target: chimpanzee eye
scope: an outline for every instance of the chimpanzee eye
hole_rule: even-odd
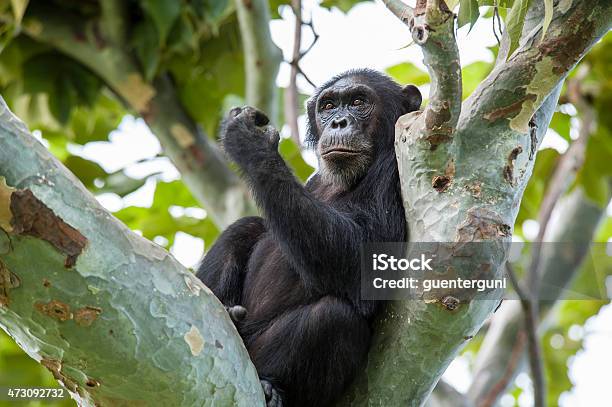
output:
[[[323,110],[330,110],[334,108],[334,105],[330,102],[328,102],[324,104]]]
[[[364,104],[362,103],[364,103],[362,99],[358,98],[357,98],[353,100],[352,103],[353,106],[360,106]]]

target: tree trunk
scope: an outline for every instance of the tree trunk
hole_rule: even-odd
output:
[[[505,61],[501,61],[470,97],[462,105],[459,59],[454,36],[454,15],[441,0],[418,1],[415,10],[398,0],[383,0],[389,9],[410,27],[414,42],[421,46],[432,81],[429,104],[423,112],[414,112],[400,118],[396,126],[396,148],[405,207],[411,242],[437,242],[460,254],[465,244],[473,242],[470,261],[466,263],[459,255],[450,259],[445,267],[463,278],[475,278],[480,271],[497,278],[502,276],[512,230],[524,189],[532,171],[537,149],[545,133],[555,108],[563,80],[579,60],[610,27],[612,5],[609,1],[571,2],[557,9],[544,39],[540,43],[541,29],[525,29],[520,47]],[[476,332],[501,301],[501,291],[476,294],[469,301],[459,302],[449,290],[425,301],[394,301],[376,324],[374,343],[369,355],[367,368],[343,400],[342,405],[400,405],[421,406],[427,398],[442,374],[461,348]],[[542,23],[543,7],[539,5],[530,8],[526,25]]]

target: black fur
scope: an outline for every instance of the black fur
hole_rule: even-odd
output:
[[[420,106],[420,95],[414,87],[402,88],[386,76],[371,70],[349,71],[333,79],[317,90],[308,104],[308,143],[315,147],[321,137],[317,119],[317,101],[321,92],[342,79],[369,86],[380,97],[372,116],[375,132],[366,135],[373,143],[374,148],[370,166],[359,180],[347,187],[323,182],[320,174],[315,174],[304,187],[295,178],[277,151],[278,135],[261,117],[261,113],[249,108],[232,110],[223,130],[223,142],[226,153],[239,165],[264,216],[243,218],[225,230],[202,262],[197,275],[219,298],[226,306],[243,305],[247,310],[246,318],[236,324],[268,393],[275,395],[276,405],[280,396],[283,406],[327,406],[340,396],[365,360],[370,342],[370,324],[379,307],[377,302],[360,300],[360,246],[367,241],[405,241],[407,236],[394,149],[394,126],[398,117]]]

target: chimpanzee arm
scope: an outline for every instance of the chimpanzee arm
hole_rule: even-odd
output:
[[[269,122],[262,113],[248,107],[241,109],[234,109],[225,123],[223,144],[227,153],[240,167],[249,184],[273,234],[277,237],[290,259],[306,280],[318,286],[317,282],[331,281],[341,284],[346,281],[339,271],[354,269],[359,266],[359,251],[364,231],[354,219],[316,199],[297,181],[278,152],[279,133],[270,126],[264,126]]]
[[[207,253],[198,268],[197,276],[204,284],[210,288],[223,304],[230,307],[241,303],[244,280],[248,261],[253,248],[266,229],[262,218],[253,216],[240,219],[226,229]]]

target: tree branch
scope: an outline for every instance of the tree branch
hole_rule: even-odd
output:
[[[554,305],[556,299],[560,299],[565,289],[579,271],[601,219],[605,214],[605,208],[600,207],[588,199],[581,188],[576,188],[571,194],[561,200],[558,205],[559,216],[567,221],[558,223],[547,235],[547,241],[567,243],[550,245],[541,252],[540,269],[543,282],[548,282],[540,287],[540,298],[547,298],[541,302],[539,317],[544,320]],[[467,395],[478,407],[493,407],[514,379],[521,366],[520,360],[525,354],[525,332],[522,328],[523,316],[520,304],[515,301],[506,301],[495,315],[479,351],[474,370],[474,377]],[[572,248],[571,252],[567,250],[569,244]],[[545,295],[541,295],[545,289]]]
[[[25,125],[10,113],[4,101],[0,99],[0,279],[3,283],[0,305],[0,325],[28,354],[46,367],[70,392],[80,405],[193,405],[205,400],[218,405],[261,406],[265,405],[257,373],[235,328],[218,300],[193,274],[185,269],[164,250],[132,232],[103,209],[85,187],[30,134]]]
[[[235,0],[245,59],[246,89],[246,103],[267,113],[273,122],[278,121],[278,88],[276,84],[276,78],[282,58],[281,52],[272,41],[269,26],[270,19],[268,2],[263,0]]]
[[[557,207],[562,195],[574,179],[577,171],[582,166],[588,139],[593,129],[594,121],[593,108],[585,100],[580,91],[580,76],[568,82],[568,98],[578,107],[582,121],[578,137],[560,159],[554,172],[546,194],[543,199],[538,219],[540,227],[532,246],[532,257],[527,276],[527,286],[531,289],[528,295],[517,290],[525,314],[527,335],[529,339],[530,359],[534,379],[535,399],[539,405],[544,405],[543,373],[541,364],[532,358],[537,357],[538,350],[532,349],[537,338],[534,334],[539,315],[545,315],[551,304],[546,302],[546,310],[539,311],[541,295],[540,283],[543,277],[549,281],[555,281],[554,287],[564,287],[576,271],[587,249],[574,252],[577,258],[574,265],[569,259],[569,264],[573,264],[573,269],[567,270],[556,262],[550,263],[556,256],[563,257],[556,253],[542,253],[544,239],[549,229],[549,223],[553,210]],[[513,366],[501,380],[487,368],[492,364],[509,366],[504,361],[498,362],[494,358],[505,358],[505,356],[495,355],[485,352],[479,365],[481,370],[476,370],[474,382],[469,392],[474,400],[484,400],[479,406],[490,406],[494,404],[514,376],[518,366]],[[557,242],[580,242],[580,238],[589,243],[602,212],[582,198],[584,202],[577,208],[570,205],[568,211],[584,209],[589,209],[594,215],[586,216],[586,228],[578,230],[584,235],[576,236],[561,228],[549,236],[549,240]],[[562,219],[570,219],[574,221],[583,222],[582,216],[572,212],[562,215]],[[499,331],[492,330],[484,340],[499,341]],[[546,299],[557,298],[561,293],[560,288],[558,292],[546,293]],[[512,337],[515,333],[510,326],[503,331]],[[526,300],[530,295],[533,302],[526,305]],[[522,342],[517,342],[516,346],[521,346],[520,352],[522,353]],[[514,316],[508,325],[516,323]],[[512,308],[508,313],[512,314],[517,311]],[[573,230],[570,222],[569,231]],[[489,362],[486,357],[494,360]],[[537,301],[538,306],[532,306]],[[509,272],[511,279],[514,275]],[[488,375],[489,379],[482,379]],[[490,384],[495,380],[495,385]],[[563,248],[557,248],[560,252]],[[481,393],[486,391],[486,395]]]
[[[511,265],[507,262],[506,267],[507,273],[516,292],[519,297],[523,312],[527,337],[531,373],[534,391],[534,407],[544,407],[546,404],[546,390],[542,354],[537,332],[538,324],[538,309],[535,305],[538,301],[538,292],[526,292],[522,289]]]
[[[152,85],[146,82],[129,54],[123,49],[108,42],[100,41],[93,27],[75,24],[73,20],[62,19],[46,6],[29,7],[24,24],[24,32],[33,39],[48,44],[82,64],[94,73],[134,111],[141,115],[161,143],[165,153],[181,173],[183,180],[196,198],[207,209],[209,214],[218,226],[223,228],[241,216],[257,212],[245,186],[231,170],[223,156],[185,111],[172,84],[167,77],[159,77]]]
[[[302,5],[301,0],[292,0],[292,8],[295,16],[294,39],[289,85],[286,91],[285,111],[286,121],[290,128],[291,136],[297,145],[301,145],[298,123],[298,98],[297,77],[299,73],[299,61],[301,57],[302,27]]]
[[[582,57],[609,29],[612,21],[612,4],[606,0],[598,0],[590,2],[572,2],[565,11],[558,8],[544,39],[540,41],[541,33],[537,26],[521,38],[521,46],[509,57],[508,61],[497,66],[466,101],[463,111],[466,116],[462,121],[466,127],[477,126],[479,121],[489,124],[502,122],[506,128],[518,136],[528,132],[531,118],[555,88]],[[534,14],[539,13],[539,9],[534,8]]]
[[[383,0],[386,6],[403,22],[410,28],[414,42],[421,46],[424,56],[424,62],[428,69],[431,79],[431,85],[429,97],[429,104],[423,112],[423,118],[425,125],[423,130],[426,137],[437,140],[447,140],[451,138],[457,124],[461,109],[462,92],[461,77],[461,69],[454,28],[454,14],[448,8],[443,0],[419,0],[414,10],[410,7],[397,0]]]

